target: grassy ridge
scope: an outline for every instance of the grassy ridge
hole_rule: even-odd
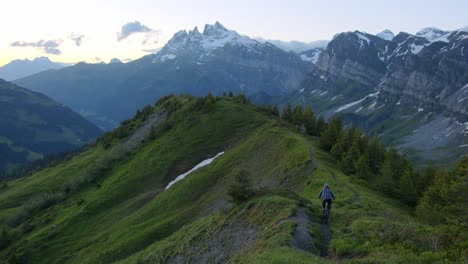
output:
[[[291,144],[291,139],[279,137],[278,133],[254,134],[249,142],[236,148],[237,143],[257,129],[258,133],[266,133],[273,124],[267,116],[229,101],[216,103],[216,109],[199,117],[196,121],[182,122],[115,165],[99,177],[104,179],[98,183],[90,183],[61,203],[40,212],[17,229],[27,225],[32,227],[32,231],[20,235],[21,239],[2,254],[10,254],[14,252],[26,252],[30,261],[46,263],[58,259],[67,260],[81,254],[88,256],[91,263],[97,260],[107,262],[122,257],[115,253],[128,254],[157,239],[163,238],[194,218],[194,211],[209,210],[208,204],[219,196],[225,195],[223,189],[214,188],[218,178],[226,177],[225,172],[234,174],[253,159],[258,159],[257,165],[268,169],[275,163],[277,169],[265,170],[269,172],[277,170],[276,176],[287,166],[292,164],[291,157],[282,157],[288,152],[274,147]],[[27,178],[9,182],[8,188],[0,192],[3,220],[20,210],[22,205],[37,194],[59,189],[71,178],[76,177],[91,164],[100,162],[109,150],[105,151],[99,146],[79,155],[67,162],[46,170]],[[227,160],[225,167],[214,173],[205,172],[205,180],[190,182],[197,177],[190,177],[189,190],[184,191],[183,182],[163,193],[164,186],[178,174],[189,169],[201,160],[212,156],[218,152],[232,147],[219,161]],[[262,147],[267,151],[275,150],[276,159],[264,159],[260,156],[252,157],[255,149]],[[282,158],[286,159],[283,166],[277,163]],[[200,204],[191,204],[195,200],[200,200]],[[259,168],[250,168],[253,172]],[[244,164],[237,164],[244,159]]]
[[[43,209],[30,213],[18,226],[8,227],[8,242],[3,248],[0,236],[0,259],[15,263],[162,263],[174,261],[191,262],[229,261],[237,263],[318,263],[327,261],[318,256],[320,249],[327,245],[320,228],[320,202],[316,197],[324,182],[329,182],[337,197],[332,210],[330,252],[332,260],[369,263],[385,259],[395,263],[410,258],[427,262],[443,260],[451,251],[445,247],[436,253],[431,247],[432,229],[415,221],[408,207],[367,188],[340,172],[331,156],[318,148],[318,139],[300,134],[275,116],[258,111],[255,107],[238,102],[235,98],[224,97],[211,100],[207,103],[191,97],[171,97],[165,103],[154,107],[151,111],[170,110],[171,114],[167,121],[155,128],[150,139],[136,149],[110,160],[109,156],[122,151],[122,145],[128,138],[123,128],[119,132],[69,160],[25,178],[9,181],[7,187],[0,189],[0,228],[7,225],[13,216],[21,212],[41,194],[54,193],[66,193],[63,197]],[[240,173],[247,174],[256,188],[263,190],[260,195],[242,205],[233,205],[226,194],[227,188]],[[311,250],[299,250],[293,243],[301,209],[305,212],[306,227],[311,237]],[[221,151],[226,152],[208,166],[193,173],[167,190],[165,186],[178,175],[190,169],[202,160],[212,157]],[[86,181],[80,181],[68,192],[63,191],[72,180],[80,179],[90,172],[94,175]],[[126,127],[131,128],[142,122],[137,118],[128,122]]]

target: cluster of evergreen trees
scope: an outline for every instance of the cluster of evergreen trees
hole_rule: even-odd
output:
[[[414,206],[432,181],[435,174],[435,168],[432,163],[424,171],[419,171],[414,168],[409,160],[392,147],[387,149],[378,139],[376,136],[370,137],[365,134],[358,128],[351,126],[345,128],[340,118],[336,116],[325,122],[323,116],[316,117],[310,106],[304,108],[300,105],[293,107],[289,104],[283,109],[281,118],[291,123],[300,131],[320,138],[320,144],[323,149],[330,152],[336,159],[339,166],[345,173],[365,182],[371,187],[384,193],[390,196],[395,197],[408,204]],[[272,109],[272,113],[276,113],[277,107],[262,106],[263,109]]]
[[[372,187],[388,195],[396,197],[410,205],[414,205],[425,189],[427,184],[423,179],[426,174],[421,174],[413,168],[412,164],[406,157],[399,154],[396,149],[392,147],[388,149],[382,144],[378,140],[376,136],[370,138],[361,131],[353,126],[344,129],[339,117],[333,117],[321,133],[320,142],[322,148],[330,152],[337,160],[339,165],[344,172],[352,176],[365,181]]]
[[[456,163],[452,169],[448,170],[444,168],[435,168],[433,165],[426,169],[432,176],[432,183],[428,188],[420,200],[416,211],[418,216],[423,220],[432,224],[446,224],[463,226],[462,230],[468,230],[468,155],[465,155],[461,160]],[[468,232],[465,236],[465,244],[468,240]]]

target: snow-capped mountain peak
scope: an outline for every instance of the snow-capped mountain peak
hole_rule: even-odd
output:
[[[461,31],[468,32],[468,26],[465,26],[465,27],[455,30],[457,31]]]
[[[201,33],[199,31],[197,25],[194,29],[189,32],[189,34],[194,35],[201,35]]]
[[[377,34],[376,36],[388,41],[391,41],[394,37],[394,33],[391,31],[387,29]]]
[[[236,31],[230,30],[225,27],[217,21],[214,25],[206,24],[204,28],[203,33],[200,33],[197,27],[190,31],[182,30],[176,33],[172,39],[168,42],[168,46],[172,48],[181,48],[182,46],[187,49],[187,46],[195,46],[205,50],[212,50],[217,48],[222,47],[228,43],[234,45],[249,45],[258,43],[257,41],[249,38],[249,37],[240,35]]]
[[[203,34],[206,35],[216,35],[224,32],[228,32],[231,30],[229,30],[220,23],[217,21],[214,25],[206,24],[204,28]]]
[[[218,22],[213,25],[207,24],[201,34],[197,27],[190,31],[184,30],[178,31],[156,56],[154,61],[163,61],[175,59],[179,53],[183,53],[190,52],[194,54],[201,52],[201,54],[206,54],[210,53],[214,50],[223,47],[227,44],[235,46],[237,45],[246,46],[252,46],[261,43],[246,36],[242,36],[235,31],[228,29]]]
[[[427,27],[418,31],[415,35],[426,39],[431,42],[438,41],[441,37],[450,33],[450,31],[447,31],[443,30],[433,27]]]
[[[206,24],[203,33],[203,38],[201,41],[201,46],[207,50],[211,50],[222,47],[228,43],[234,45],[241,45],[248,46],[253,44],[257,44],[258,42],[246,36],[243,36],[232,30],[227,30],[221,23],[217,22],[213,25]]]

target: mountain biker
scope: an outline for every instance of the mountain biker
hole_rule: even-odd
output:
[[[335,197],[328,184],[329,183],[325,183],[324,187],[320,192],[318,198],[321,199],[321,198],[323,199],[322,204],[323,209],[325,209],[325,205],[328,201],[328,208],[330,211],[332,200],[332,199],[335,200]]]

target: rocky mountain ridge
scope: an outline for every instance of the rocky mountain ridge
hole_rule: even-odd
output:
[[[432,28],[425,28],[414,35],[402,32],[395,35],[390,31],[385,31],[376,35],[358,31],[337,34],[319,57],[315,66],[301,85],[301,89],[292,97],[304,102],[313,102],[321,112],[328,116],[338,113],[367,126],[369,130],[381,134],[393,134],[386,131],[391,128],[397,131],[406,130],[398,127],[403,122],[416,118],[412,124],[405,129],[411,129],[390,140],[398,145],[426,151],[451,145],[457,149],[457,153],[468,153],[463,147],[468,140],[468,32],[460,30],[450,32]],[[394,120],[390,127],[382,127],[378,124],[388,119]]]

